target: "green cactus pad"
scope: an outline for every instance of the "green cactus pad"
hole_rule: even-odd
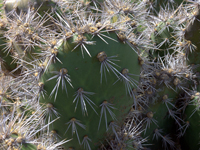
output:
[[[73,140],[65,144],[66,149],[67,148],[71,147],[77,150],[83,149],[85,143],[89,142],[91,149],[97,148],[108,135],[113,135],[112,131],[118,130],[123,123],[124,119],[128,113],[133,103],[133,96],[130,91],[133,83],[136,84],[139,79],[140,69],[138,62],[138,56],[129,45],[118,40],[116,33],[110,32],[105,35],[115,40],[115,41],[106,38],[107,44],[97,36],[93,37],[92,41],[95,41],[95,44],[89,45],[81,45],[74,49],[76,39],[82,36],[75,36],[69,40],[64,42],[58,49],[55,54],[58,61],[49,65],[48,70],[42,77],[42,82],[44,82],[44,89],[47,93],[43,99],[42,95],[39,102],[44,103],[50,103],[60,115],[59,120],[55,121],[51,127],[53,129],[63,138],[69,139],[73,138]],[[62,84],[60,81],[60,86],[58,85],[59,79],[55,80],[56,78],[49,81],[48,80],[59,73],[64,75],[65,83],[62,91]],[[49,97],[50,94],[55,87],[55,92],[50,99]],[[90,36],[91,35],[87,34],[85,36],[89,42]],[[72,130],[73,123],[75,123],[76,129]],[[122,74],[127,75],[124,79]],[[55,99],[55,93],[57,94]]]
[[[200,123],[199,119],[200,115],[200,102],[199,104],[200,97],[200,93],[198,92],[194,94],[196,95],[192,95],[191,100],[189,104],[186,108],[185,113],[184,113],[186,118],[185,119],[187,125],[188,123],[188,125],[185,130],[186,130],[185,133],[182,138],[182,144],[183,150],[192,150],[199,149],[200,147],[199,143],[200,139],[200,135],[199,137],[200,131]]]
[[[174,110],[172,109],[175,109],[175,103],[174,99],[171,98],[176,97],[177,93],[170,89],[166,88],[163,91],[159,92],[160,97],[153,103],[149,105],[149,109],[146,110],[146,115],[144,124],[146,128],[145,127],[144,137],[147,137],[148,135],[148,143],[153,145],[147,146],[155,150],[166,149],[168,144],[171,148],[175,146],[174,144],[170,145],[169,142],[174,143],[171,138],[175,129],[174,126],[175,120],[172,115],[170,115],[169,111],[173,111],[171,112],[172,114]],[[171,135],[169,134],[170,132],[171,134]]]

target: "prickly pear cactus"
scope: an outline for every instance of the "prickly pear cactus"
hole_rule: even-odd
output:
[[[179,0],[169,1],[157,0],[153,1],[115,0],[48,0],[43,1],[17,0],[4,0],[5,10],[0,12],[0,46],[1,68],[5,75],[14,77],[7,82],[7,86],[2,86],[5,93],[1,94],[4,100],[1,99],[0,112],[1,146],[5,149],[21,149],[56,150],[61,148],[66,149],[85,150],[96,149],[133,150],[149,149],[153,150],[172,149],[195,150],[199,148],[199,132],[198,128],[199,108],[199,36],[199,9],[200,3],[196,1],[183,1]]]
[[[179,109],[177,106],[177,101],[179,93],[184,88],[184,84],[188,81],[184,79],[184,76],[177,77],[175,72],[179,72],[179,69],[172,66],[168,64],[171,60],[170,59],[165,62],[161,61],[164,66],[152,73],[151,79],[147,87],[147,82],[143,84],[144,92],[140,94],[139,101],[146,99],[143,103],[142,108],[140,111],[140,116],[143,123],[144,132],[142,134],[143,137],[147,137],[148,139],[147,143],[149,144],[148,148],[153,149],[172,149],[178,146],[176,136],[176,132],[177,128],[182,128],[182,123],[185,122],[181,119]],[[141,80],[145,80],[142,77]],[[168,67],[165,66],[169,65]],[[174,63],[177,61],[173,62]]]
[[[78,13],[74,13],[74,7],[77,3],[72,6],[68,4],[69,8],[67,12],[62,9],[64,2],[62,5],[58,2],[62,12],[56,12],[51,16],[46,12],[47,16],[43,17],[38,14],[38,10],[31,6],[26,7],[19,1],[15,4],[11,1],[6,1],[5,5],[7,21],[6,31],[2,35],[6,38],[5,45],[5,52],[13,51],[13,54],[9,55],[18,66],[13,70],[22,69],[18,77],[16,75],[16,84],[10,92],[14,95],[18,91],[21,97],[33,100],[38,99],[41,105],[44,105],[40,119],[44,119],[49,127],[55,135],[53,139],[72,139],[64,145],[65,148],[85,149],[93,149],[105,145],[104,141],[109,138],[116,138],[121,148],[125,148],[132,147],[132,144],[125,144],[118,135],[131,108],[134,101],[134,95],[133,88],[137,88],[140,72],[140,65],[138,61],[138,55],[142,49],[137,46],[138,40],[134,44],[133,36],[136,37],[131,31],[138,27],[136,24],[132,27],[129,15],[131,10],[127,9],[123,9],[126,13],[117,14],[118,8],[111,12],[108,10],[103,13],[97,13],[100,9],[96,7],[96,3],[91,4],[90,9],[95,6],[97,10],[94,10],[94,14],[82,11],[82,5]],[[23,86],[26,85],[27,92],[32,81],[37,82],[32,78],[28,77],[33,75],[35,79],[40,79],[39,86],[39,94],[33,96],[24,92]],[[33,105],[31,109],[42,108],[31,102]],[[51,24],[46,27],[47,20],[52,20]],[[25,102],[25,107],[29,109],[30,105]],[[109,3],[106,3],[106,9],[110,8]],[[37,93],[34,88],[31,92]],[[31,4],[29,0],[25,4]],[[56,17],[51,17],[56,14]],[[103,3],[99,1],[98,4]],[[5,61],[9,64],[11,62]]]
[[[198,127],[199,125],[199,108],[200,104],[199,97],[199,70],[200,72],[199,65],[199,42],[200,35],[198,31],[199,29],[199,19],[200,15],[199,2],[195,1],[190,12],[189,11],[188,15],[190,19],[187,23],[187,27],[185,31],[184,38],[185,36],[185,42],[187,46],[187,48],[185,51],[187,58],[187,64],[190,65],[195,73],[195,75],[193,79],[195,81],[195,85],[190,91],[190,92],[184,95],[183,100],[185,101],[183,109],[184,107],[184,113],[183,118],[185,122],[184,131],[181,131],[184,133],[181,139],[183,146],[183,150],[188,149],[200,149],[199,142],[200,141],[199,136],[200,132]],[[188,138],[192,135],[193,135],[193,139]]]
[[[187,26],[185,24],[187,23],[185,19],[180,19],[183,10],[179,8],[175,10],[171,9],[167,6],[164,8],[162,8],[157,17],[153,16],[152,20],[149,21],[153,24],[150,29],[150,35],[151,39],[155,46],[152,50],[154,57],[153,57],[157,62],[156,64],[154,60],[154,67],[153,71],[149,68],[144,68],[147,73],[145,74],[151,74],[150,76],[152,81],[149,85],[148,80],[144,81],[145,92],[141,94],[142,99],[148,99],[149,104],[144,103],[143,106],[147,104],[147,108],[143,107],[140,111],[141,112],[140,116],[144,124],[144,131],[143,135],[148,137],[149,144],[148,148],[155,149],[173,149],[181,146],[178,140],[181,136],[188,137],[183,130],[188,126],[188,122],[185,122],[182,115],[189,111],[182,112],[182,108],[183,101],[179,100],[179,96],[183,93],[187,93],[193,84],[191,79],[193,75],[192,69],[187,66],[185,54],[187,54],[191,49],[195,50],[194,49],[193,45],[185,39],[184,34]],[[195,148],[191,146],[190,149],[195,149]],[[161,64],[160,68],[158,66]],[[193,144],[196,146],[198,144]],[[198,141],[198,138],[195,139]],[[192,61],[195,59],[191,59]],[[195,124],[193,127],[197,125]]]
[[[128,113],[133,103],[133,96],[132,88],[137,87],[140,71],[140,66],[138,62],[138,56],[126,35],[112,24],[103,25],[104,23],[100,26],[100,22],[95,22],[92,24],[86,24],[81,33],[75,29],[76,32],[71,32],[70,38],[57,40],[55,44],[49,51],[49,55],[44,64],[44,68],[45,72],[42,76],[41,83],[40,83],[44,96],[40,95],[40,102],[46,106],[47,111],[46,118],[49,116],[59,116],[60,118],[54,122],[50,129],[57,131],[58,136],[72,140],[65,144],[65,148],[84,149],[97,149],[106,138],[106,136],[110,136],[117,135],[118,130],[123,124],[124,118]]]

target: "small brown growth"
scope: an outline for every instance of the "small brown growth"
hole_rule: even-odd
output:
[[[114,14],[114,11],[110,10],[106,12],[109,14],[112,15]]]
[[[6,98],[11,99],[11,95],[8,94],[7,93]]]
[[[189,74],[185,74],[185,77],[188,78],[189,78],[190,75]]]
[[[21,21],[17,19],[17,26],[20,26],[21,25]]]
[[[127,6],[123,6],[122,10],[125,12],[129,12],[130,10],[131,9]]]
[[[51,130],[52,135],[53,134],[57,134],[58,133],[54,130]]]
[[[131,22],[132,24],[132,19],[130,17],[126,16],[125,17],[123,21],[124,22]],[[133,21],[134,21],[134,20],[133,19]]]
[[[166,24],[167,26],[170,25],[170,22],[167,21]]]
[[[159,77],[161,73],[159,72],[155,72],[155,74],[158,78]]]
[[[35,72],[34,75],[36,78],[39,74],[39,72]]]
[[[87,134],[86,136],[85,134],[84,138],[88,138]]]
[[[189,121],[186,121],[187,126],[189,123],[190,125]]]
[[[199,13],[197,12],[199,11],[195,10],[190,13],[194,16],[195,16]]]
[[[138,110],[141,111],[144,109],[140,106],[138,106]]]
[[[0,23],[0,28],[5,28],[6,27],[6,23],[5,22],[1,20]]]
[[[137,25],[136,21],[132,20],[130,24],[132,26],[130,27],[135,27]]]
[[[71,117],[71,121],[75,122],[76,120],[77,119],[73,117],[72,119]]]
[[[56,45],[57,41],[55,40],[54,39],[51,43],[52,47],[54,47]]]
[[[197,98],[199,98],[200,97],[200,93],[198,92],[196,92],[193,96],[192,94],[190,98],[192,99],[190,100]]]
[[[151,78],[150,81],[151,83],[155,85],[157,81],[156,80],[155,78]]]
[[[96,32],[98,29],[98,28],[94,26],[90,26],[92,27],[89,27],[89,31],[92,33]]]
[[[97,57],[100,62],[102,62],[106,60],[107,58],[107,56],[105,52],[103,51],[99,53],[98,53]]]
[[[24,137],[19,136],[19,138],[18,136],[16,140],[17,142],[18,143],[22,143],[24,139],[22,138]]]
[[[107,104],[108,103],[106,99],[105,101],[104,99],[103,104]]]
[[[187,40],[186,45],[189,46],[193,43],[189,40]]]
[[[79,92],[83,92],[83,88],[79,88],[78,91]]]
[[[176,77],[173,82],[174,85],[176,86],[181,83],[180,79]]]
[[[56,49],[51,49],[51,53],[55,55],[56,57],[58,53],[58,50]]]
[[[69,73],[68,72],[68,70],[64,68],[62,68],[61,70],[60,68],[60,73],[65,74]]]
[[[138,57],[138,61],[140,65],[143,65],[144,63],[143,59],[139,56]]]
[[[173,69],[169,68],[168,70],[167,68],[167,71],[170,75],[173,71]]]
[[[47,102],[46,107],[51,109],[52,108],[54,107],[52,103],[48,103]]]
[[[77,28],[78,32],[79,33],[84,34],[86,32],[85,29],[87,27],[84,26],[82,27]],[[83,35],[83,37],[84,37],[84,36]]]
[[[79,43],[83,41],[86,41],[88,39],[84,36],[79,34],[75,40],[75,42]]]
[[[43,146],[39,144],[37,147],[37,150],[45,150],[47,149]]]
[[[99,23],[95,23],[97,24],[95,25],[97,28],[101,28],[103,25],[102,26],[101,22],[97,22]]]
[[[159,131],[158,130],[157,127],[154,131],[155,132]]]
[[[163,97],[163,101],[164,100],[168,99],[168,95],[164,95]]]
[[[169,76],[168,75],[164,73],[164,74],[161,75],[161,79],[164,80],[168,80],[169,78]]]
[[[124,75],[129,73],[129,70],[125,68],[125,69],[122,70],[122,74]]]
[[[7,138],[5,141],[5,143],[6,145],[9,141]]]
[[[41,89],[42,88],[44,87],[44,83],[43,82],[39,82],[38,85]]]
[[[39,63],[39,67],[44,68],[44,65],[41,63]]]
[[[111,30],[115,28],[111,25],[107,25],[106,28],[106,30]]]
[[[76,31],[73,27],[71,30],[74,34]]]
[[[179,46],[183,46],[183,42],[179,41],[178,44],[179,42]]]
[[[11,146],[13,144],[14,140],[13,138],[10,138],[6,144],[8,145],[6,146]]]
[[[197,93],[196,91],[195,96],[200,96],[200,93],[198,91]]]
[[[24,23],[24,27],[28,27],[29,25],[29,23]]]
[[[149,112],[145,115],[149,118],[153,118],[153,112],[151,111]]]
[[[123,43],[126,39],[126,36],[121,30],[117,35],[120,41],[121,40]]]
[[[57,131],[55,130],[51,130],[50,136],[52,137],[50,138],[56,138],[57,136]]]
[[[66,37],[70,37],[74,34],[71,32],[66,32],[65,35]]]
[[[133,41],[130,42],[130,43],[135,46],[137,46],[137,43]]]
[[[150,95],[153,93],[152,90],[150,90],[146,91],[147,94]]]

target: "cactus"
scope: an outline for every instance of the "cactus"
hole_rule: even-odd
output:
[[[77,149],[85,148],[88,149],[96,147],[105,143],[99,139],[105,139],[105,134],[118,137],[117,133],[124,123],[125,117],[131,108],[133,101],[133,95],[132,88],[137,87],[140,71],[140,66],[138,62],[138,53],[141,51],[134,46],[129,38],[132,27],[127,28],[125,17],[122,13],[116,20],[112,19],[112,15],[104,17],[107,13],[98,18],[100,16],[93,16],[84,12],[73,16],[71,19],[69,18],[71,14],[64,17],[57,12],[57,19],[53,21],[59,27],[53,32],[45,28],[39,28],[45,24],[42,23],[38,25],[37,17],[33,15],[32,20],[27,17],[33,12],[30,9],[23,15],[13,12],[11,17],[8,18],[13,26],[8,32],[9,37],[15,38],[15,33],[13,36],[13,31],[19,31],[18,35],[22,40],[16,42],[14,49],[16,50],[18,65],[28,71],[34,70],[34,75],[37,79],[42,76],[39,88],[40,102],[46,105],[44,109],[47,114],[43,117],[47,120],[47,124],[52,121],[51,118],[53,114],[61,119],[54,122],[50,128],[55,130],[63,138],[75,138],[66,144],[66,147],[73,147]],[[34,59],[41,61],[45,60],[39,71],[34,69]],[[27,41],[26,32],[22,30],[24,28],[30,30],[33,38]],[[82,19],[78,24],[73,17],[78,18],[80,14]],[[14,25],[15,18],[20,18],[19,24]],[[60,102],[63,96],[67,98],[64,101]],[[23,76],[24,81],[27,76]],[[62,89],[58,86],[62,84]],[[52,35],[55,39],[51,40]],[[55,77],[58,80],[56,84]],[[82,132],[86,129],[86,133]],[[76,134],[72,136],[71,133]],[[92,143],[89,145],[91,139]],[[120,142],[119,138],[116,139]],[[42,32],[42,34],[36,34]],[[52,94],[54,98],[51,98]],[[69,104],[67,102],[69,98]],[[96,118],[94,121],[92,118]]]
[[[154,70],[153,75],[150,75],[151,79],[153,76],[153,82],[155,82],[152,86],[157,90],[155,94],[155,90],[145,84],[149,81],[144,81],[145,88],[147,91],[143,93],[142,99],[150,99],[150,103],[147,105],[148,107],[143,108],[141,113],[142,121],[144,121],[144,135],[149,137],[149,144],[154,144],[147,147],[154,149],[171,149],[176,148],[181,144],[176,140],[183,136],[185,142],[181,143],[188,149],[198,149],[198,144],[199,138],[196,132],[195,135],[196,135],[195,140],[190,140],[189,138],[197,124],[194,123],[194,120],[198,117],[196,110],[198,110],[198,103],[194,100],[190,103],[194,103],[194,107],[188,106],[186,108],[188,100],[184,102],[178,99],[179,94],[183,93],[188,94],[188,92],[194,84],[192,75],[194,70],[193,68],[190,68],[186,65],[186,57],[197,63],[199,62],[195,60],[191,57],[188,57],[189,51],[193,51],[195,47],[188,39],[187,37],[195,39],[189,34],[196,34],[198,38],[198,34],[190,27],[196,25],[193,21],[189,27],[186,25],[187,21],[183,19],[182,20],[178,19],[183,11],[179,8],[171,13],[169,22],[167,25],[165,17],[171,12],[165,12],[166,10],[160,12],[160,16],[161,18],[154,17],[156,21],[152,20],[152,23],[155,23],[157,34],[151,32],[150,36],[156,46],[152,51],[154,55],[158,58],[158,62],[161,63],[161,70],[163,70],[161,73]],[[189,111],[191,115],[191,110],[195,113],[194,117],[188,118]],[[152,100],[152,94],[156,95],[158,100],[154,97]],[[153,85],[156,83],[159,84],[159,87]],[[155,50],[159,52],[159,54],[155,54]],[[190,120],[193,125],[189,126]],[[164,49],[165,53],[159,51]],[[186,115],[187,119],[181,117]],[[192,29],[194,32],[187,32]],[[179,131],[178,136],[176,136],[177,132],[175,131]],[[153,27],[149,29],[152,31],[154,29]],[[197,56],[194,52],[192,56]],[[179,106],[180,103],[184,105],[185,106]],[[166,85],[162,85],[163,81]],[[184,29],[185,25],[188,28]],[[155,22],[158,20],[159,24]],[[151,72],[145,71],[149,74]],[[167,118],[168,115],[171,119]],[[198,23],[197,19],[196,21],[197,25]],[[170,88],[173,91],[169,91]],[[184,107],[185,111],[182,111]],[[162,13],[166,15],[161,15]],[[187,56],[185,57],[185,52]],[[167,96],[172,95],[169,97]],[[193,108],[197,107],[196,109]]]
[[[81,149],[89,150],[94,149],[120,149],[133,150],[150,149],[154,150],[165,149],[188,149],[194,150],[199,148],[199,132],[198,128],[199,108],[199,63],[198,58],[199,40],[199,1],[159,1],[115,0],[70,1],[62,0],[34,1],[12,1],[4,1],[5,9],[1,8],[1,46],[1,68],[5,76],[11,76],[3,88],[3,95],[6,105],[1,100],[1,119],[6,127],[0,126],[3,133],[10,133],[5,137],[1,138],[1,146],[5,149],[11,148],[26,149]],[[8,128],[11,123],[18,131]],[[23,133],[24,137],[20,138]]]
[[[199,26],[199,2],[194,2],[192,9],[189,14],[190,19],[187,23],[187,27],[185,31],[184,38],[185,36],[185,43],[187,44],[187,48],[185,52],[186,54],[187,60],[187,64],[191,66],[192,66],[193,70],[195,73],[195,75],[193,79],[195,82],[195,87],[193,87],[189,93],[184,95],[183,99],[185,103],[184,109],[184,113],[183,117],[186,123],[186,124],[183,131],[185,134],[182,133],[183,135],[182,139],[183,149],[198,149],[200,148],[199,143],[199,133],[200,133],[198,129],[199,123],[198,121],[199,117],[199,80],[199,62],[198,58],[199,54],[199,41],[198,43],[199,36],[199,32],[197,32],[199,29],[198,24]],[[193,135],[193,140],[192,140],[188,138],[192,133]]]
[[[82,149],[83,145],[87,145],[88,149],[93,149],[99,145],[100,145],[99,140],[104,138],[107,134],[111,136],[113,135],[109,132],[112,131],[117,135],[117,129],[123,124],[124,118],[131,108],[130,106],[133,102],[133,94],[131,91],[133,87],[137,87],[137,82],[139,78],[140,70],[140,66],[138,62],[138,56],[126,35],[112,24],[103,25],[106,24],[101,20],[102,26],[98,27],[98,23],[86,24],[82,33],[77,32],[73,33],[71,38],[58,40],[57,44],[51,49],[51,53],[44,65],[44,70],[48,70],[42,76],[41,83],[43,88],[42,91],[46,91],[46,95],[44,97],[40,96],[40,102],[47,104],[47,109],[55,109],[60,116],[60,120],[54,122],[52,129],[56,130],[61,137],[70,138],[74,139],[66,144],[66,148]]]

